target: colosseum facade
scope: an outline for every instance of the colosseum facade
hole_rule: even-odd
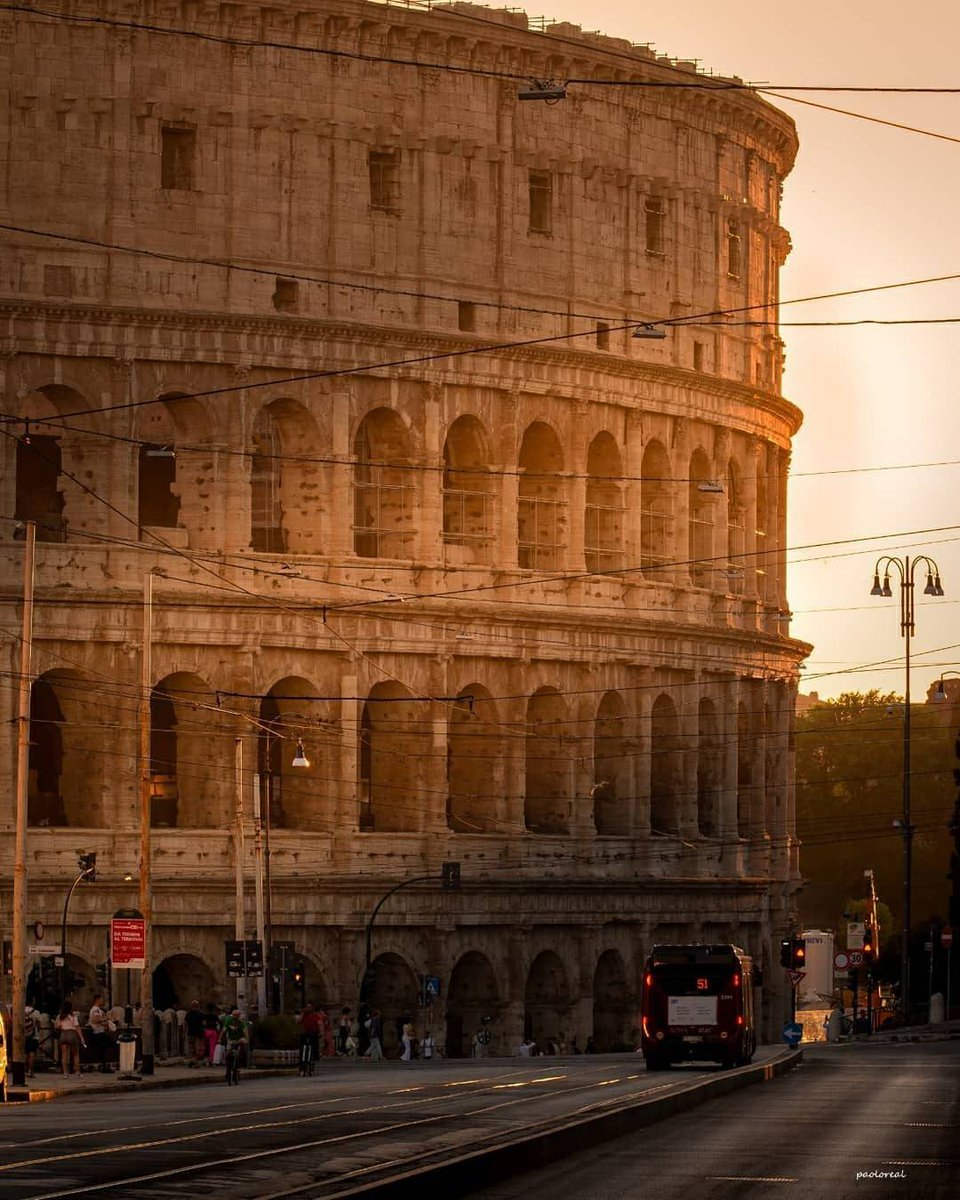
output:
[[[4,913],[11,911],[25,521],[36,525],[27,799],[28,918],[57,932],[80,850],[97,853],[99,878],[72,895],[67,964],[89,998],[114,911],[137,907],[140,848],[149,841],[155,1003],[228,999],[224,940],[255,931],[255,876],[262,878],[268,939],[292,944],[312,999],[356,1006],[373,906],[396,884],[415,879],[381,907],[372,935],[373,1001],[390,1017],[410,1010],[458,1055],[484,1016],[502,1052],[521,1039],[631,1044],[642,959],[655,940],[737,941],[764,965],[764,1030],[769,1037],[786,1012],[775,947],[791,922],[799,879],[792,784],[792,726],[798,666],[808,648],[790,637],[784,566],[787,466],[800,414],[782,395],[776,282],[790,242],[779,222],[780,189],[797,149],[793,123],[756,93],[626,42],[481,6],[298,0],[224,4],[211,0],[50,0],[43,10],[0,13],[3,77],[0,490],[4,674],[0,779]],[[572,84],[559,102],[518,100],[531,81],[575,79],[647,85]],[[441,863],[461,863],[461,890],[440,887]],[[421,976],[439,980],[440,997],[418,1009]]]

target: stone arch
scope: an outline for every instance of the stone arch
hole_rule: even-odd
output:
[[[654,702],[651,714],[651,748],[650,795],[651,829],[656,834],[676,834],[679,828],[679,811],[682,770],[680,724],[676,705],[669,695],[661,693]]]
[[[533,1039],[542,1051],[551,1043],[558,1045],[572,1027],[573,1013],[570,984],[565,966],[560,957],[552,950],[545,950],[538,954],[529,968],[524,992],[524,1037]]]
[[[595,969],[593,983],[593,1036],[595,1048],[601,1053],[627,1048],[632,1049],[635,1041],[631,1036],[633,1021],[633,1009],[625,964],[619,951],[610,948],[600,955]]]
[[[567,720],[567,704],[555,688],[545,687],[538,690],[527,703],[525,756],[526,760],[524,818],[526,830],[542,834],[567,834],[569,830],[570,806],[570,769],[563,749]]]
[[[772,548],[772,541],[768,538],[770,513],[768,504],[769,498],[767,471],[767,458],[765,450],[761,448],[756,455],[755,514],[755,536],[756,554],[754,562],[754,571],[756,582],[756,591],[758,599],[765,600],[767,596],[768,562],[773,563],[769,553]]]
[[[479,951],[468,951],[458,960],[451,973],[445,1014],[446,1028],[446,1056],[452,1058],[470,1056],[473,1036],[485,1018],[495,1019],[501,1007],[495,973],[489,959]],[[492,1030],[495,1036],[502,1031]]]
[[[28,823],[35,826],[101,827],[106,824],[104,801],[106,773],[103,768],[103,755],[116,723],[116,715],[99,700],[100,692],[89,677],[72,670],[53,670],[37,678],[31,686],[28,788]]]
[[[653,440],[645,446],[641,467],[641,568],[654,579],[664,579],[663,569],[673,560],[673,527],[674,515],[672,470],[666,450],[659,441]]]
[[[111,481],[103,478],[101,441],[91,434],[58,428],[58,422],[63,414],[91,407],[90,402],[78,390],[59,384],[43,384],[25,396],[17,406],[24,422],[21,434],[14,446],[12,510],[16,519],[36,522],[36,539],[41,542],[64,542],[69,531],[103,530],[107,523],[104,506],[98,497],[82,489],[74,480],[90,478],[97,484],[97,491],[103,492]],[[94,428],[100,422],[93,417]]]
[[[626,706],[619,692],[609,691],[601,699],[595,716],[593,745],[594,807],[593,818],[596,831],[599,835],[628,835],[630,831],[630,813],[629,809],[631,766],[628,754],[626,725],[627,721]]]
[[[698,826],[700,834],[706,837],[717,837],[720,833],[721,798],[723,783],[723,748],[720,721],[715,702],[706,696],[699,699],[698,712],[697,799]]]
[[[457,563],[489,563],[495,516],[494,478],[489,469],[489,440],[483,424],[471,413],[457,418],[449,427],[443,449],[442,512],[442,537],[447,561]]]
[[[477,683],[462,689],[449,714],[447,758],[447,826],[452,830],[468,833],[494,832],[498,827],[498,783],[501,777],[505,751],[504,736],[500,728],[497,708],[487,688]]]
[[[219,828],[225,814],[221,802],[220,781],[230,778],[232,770],[228,760],[226,739],[217,713],[214,694],[204,679],[190,672],[176,672],[165,677],[152,689],[150,701],[150,781],[152,801],[151,821],[155,827]]]
[[[366,414],[357,428],[353,445],[355,461],[353,483],[354,517],[354,551],[359,557],[408,559],[413,556],[417,523],[416,485],[412,465],[411,436],[400,414],[389,408],[377,408]]]
[[[623,544],[623,513],[624,509],[621,454],[613,435],[603,430],[593,438],[588,449],[584,531],[584,558],[586,570],[596,572],[615,571],[622,568],[624,559]]]
[[[333,701],[317,701],[318,688],[311,681],[301,677],[289,676],[273,684],[261,701],[259,709],[258,757],[257,768],[260,781],[262,817],[269,827],[333,832],[335,823],[332,814],[325,811],[323,779],[329,774],[329,741],[336,726]],[[292,765],[302,745],[308,766]]]
[[[256,552],[297,554],[320,553],[321,547],[318,531],[319,464],[314,460],[320,449],[320,436],[315,419],[303,404],[289,398],[279,398],[266,403],[257,413],[253,424],[250,466],[251,520],[251,548]]]
[[[204,402],[189,395],[169,391],[161,395],[155,403],[139,410],[138,510],[141,529],[182,529],[187,531],[175,543],[199,546],[214,539],[219,549],[222,543],[216,535],[220,513],[213,500],[222,490],[209,413]]]
[[[688,527],[687,554],[691,581],[698,586],[710,586],[714,577],[713,544],[717,495],[700,490],[711,479],[710,462],[706,454],[701,448],[696,448],[690,459],[688,486]]]
[[[171,1007],[188,1009],[194,999],[199,1000],[201,1008],[205,1010],[209,1003],[222,1004],[226,998],[214,972],[204,960],[196,955],[185,952],[176,952],[165,957],[155,966],[153,974],[153,1003],[158,1012]]]
[[[429,761],[432,747],[432,729],[427,701],[415,699],[400,683],[382,682],[372,688],[362,710],[360,745],[360,830],[374,832],[417,832],[421,827],[426,802],[420,783],[424,762]]]
[[[370,1009],[378,1008],[383,1018],[383,1050],[388,1057],[396,1057],[400,1042],[400,1030],[396,1027],[407,1016],[414,1016],[417,1011],[419,992],[416,975],[405,958],[394,952],[386,952],[379,955],[372,961],[373,983],[367,995],[367,1003]]]
[[[542,571],[558,570],[563,564],[563,556],[567,541],[568,513],[567,485],[561,474],[564,468],[564,459],[560,440],[552,427],[540,420],[529,425],[523,435],[518,459],[519,472],[517,523],[518,563],[521,568]]]

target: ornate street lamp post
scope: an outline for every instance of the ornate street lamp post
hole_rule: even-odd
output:
[[[918,567],[926,571],[926,581],[922,594],[937,597],[944,595],[938,564],[928,556],[920,555],[914,559],[883,556],[876,563],[871,595],[889,597],[893,595],[890,582],[891,568],[900,578],[900,629],[905,645],[905,696],[903,720],[903,808],[901,826],[903,841],[903,920],[901,966],[901,1010],[905,1021],[909,1020],[909,938],[911,923],[912,863],[911,785],[911,694],[910,690],[911,638],[915,630],[915,578]]]

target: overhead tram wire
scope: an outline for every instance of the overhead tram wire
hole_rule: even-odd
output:
[[[595,328],[508,342],[480,344],[468,348],[443,351],[406,359],[383,361],[321,371],[305,372],[278,378],[178,394],[177,399],[203,399],[217,396],[317,380],[405,367],[496,352],[507,352],[560,343],[583,337],[596,337]],[[960,272],[943,275],[836,291],[784,300],[777,300],[677,317],[634,319],[609,327],[608,334],[651,325],[674,327],[711,318],[786,307],[791,305],[953,281],[960,279]],[[87,408],[59,414],[58,420],[140,408],[166,402],[162,395],[153,398]],[[393,331],[401,338],[406,330],[402,326]],[[37,418],[37,424],[43,424],[43,418]]]
[[[529,72],[509,72],[477,67],[466,67],[439,60],[431,61],[345,50],[263,38],[243,38],[204,31],[101,16],[89,16],[21,4],[1,3],[0,10],[40,17],[52,21],[139,31],[165,36],[174,36],[246,49],[269,49],[320,57],[341,58],[383,65],[406,66],[467,76],[523,81],[530,80]],[[769,89],[789,91],[915,94],[960,94],[960,87],[926,85],[798,84],[763,81],[752,82],[717,76],[700,76],[692,80],[626,80],[589,77],[569,77],[563,81],[570,84],[653,89],[744,91],[755,93]],[[674,63],[640,59],[618,50],[617,54],[638,67],[675,72],[683,70]],[[610,53],[603,45],[588,46],[566,38],[582,52],[588,48],[598,54]],[[548,32],[534,29],[524,29],[520,33],[552,39]],[[482,22],[503,32],[510,28],[496,22]],[[458,17],[456,10],[441,9],[450,16]]]
[[[530,82],[530,74],[461,66],[447,62],[430,62],[262,39],[244,39],[192,30],[100,17],[90,17],[22,5],[0,4],[0,9],[46,19],[188,38],[220,44],[255,49],[259,48],[393,66],[400,66],[517,83]],[[958,142],[960,138],[782,94],[788,92],[956,95],[960,90],[954,86],[829,85],[753,83],[713,76],[702,76],[693,80],[623,80],[596,78],[572,78],[565,80],[564,86],[572,85],[671,90],[717,90],[735,93],[747,92],[816,107],[839,114],[947,141]],[[673,62],[657,60],[642,63],[645,68],[678,73],[683,70]],[[593,48],[625,59],[636,70],[640,65],[636,58],[606,47]],[[558,40],[544,31],[527,29],[526,34]],[[560,39],[575,45],[581,54],[584,46],[569,39]],[[495,22],[483,21],[487,26],[495,26],[502,32],[504,27]],[[455,14],[477,19],[474,14]]]

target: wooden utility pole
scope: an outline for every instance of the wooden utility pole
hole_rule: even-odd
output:
[[[26,991],[27,830],[28,822],[29,745],[34,593],[34,571],[36,527],[34,521],[26,521],[23,572],[23,598],[17,721],[17,781],[12,926],[12,1028],[11,1083],[18,1088],[26,1083],[24,1015]]]
[[[243,947],[242,961],[244,973],[236,978],[237,1004],[242,1016],[246,1017],[246,998],[247,974],[244,861],[243,797],[242,784],[243,762],[243,742],[241,737],[235,737],[235,813],[234,846],[236,899],[235,926],[235,937]]]
[[[154,1074],[153,982],[152,975],[152,934],[153,914],[152,901],[151,846],[152,803],[151,786],[151,728],[153,575],[148,572],[144,578],[140,696],[140,765],[140,838],[139,907],[144,919],[144,963],[141,975],[141,1073],[145,1076]]]

